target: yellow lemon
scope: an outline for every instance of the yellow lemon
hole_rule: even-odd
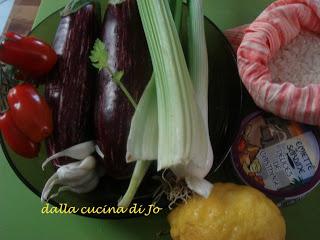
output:
[[[176,208],[169,214],[168,218],[171,228],[170,232],[173,240],[284,240],[286,232],[285,222],[278,207],[262,193],[255,189],[247,186],[236,185],[229,183],[216,183],[209,198],[207,199],[196,196]]]

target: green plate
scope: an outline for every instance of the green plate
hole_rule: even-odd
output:
[[[240,121],[240,113],[242,102],[242,88],[241,81],[238,74],[234,52],[220,30],[210,21],[206,18],[206,34],[208,45],[209,66],[210,68],[209,75],[210,79],[209,90],[209,119],[211,140],[214,148],[215,160],[216,166],[226,158],[239,127]],[[49,201],[54,206],[65,203],[75,208],[87,207],[116,206],[119,199],[125,192],[128,185],[128,180],[122,181],[104,177],[100,182],[97,189],[87,194],[77,194],[69,192],[63,192],[56,198]],[[39,157],[31,160],[27,160],[12,152],[4,142],[2,146],[8,161],[19,178],[36,194],[40,196],[43,187],[48,178],[53,174],[55,170],[52,166],[44,171],[41,168],[41,164],[47,156],[44,145]],[[31,34],[49,43],[52,42],[60,19],[59,12],[56,12],[48,17],[35,28]],[[152,203],[152,196],[154,192],[160,184],[160,180],[154,180],[155,171],[151,169],[148,176],[144,180],[136,197],[132,202],[146,206]],[[85,216],[100,218],[116,218],[133,217],[137,215],[123,214],[90,214]],[[187,41],[186,31],[187,25],[183,24],[181,32],[181,37],[184,47]],[[163,207],[167,207],[167,202],[163,199],[158,204]],[[57,191],[57,186],[53,191]],[[186,14],[183,15],[185,20]],[[214,179],[210,176],[210,180]]]

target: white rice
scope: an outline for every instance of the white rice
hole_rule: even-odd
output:
[[[301,32],[293,41],[286,46],[280,49],[280,50],[269,63],[269,68],[271,72],[272,80],[274,82],[282,83],[285,82],[290,82],[299,87],[303,87],[312,83],[316,84],[320,84],[320,35],[308,32]]]

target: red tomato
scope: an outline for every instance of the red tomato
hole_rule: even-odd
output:
[[[33,142],[28,138],[18,129],[13,121],[9,110],[2,115],[0,117],[0,128],[3,136],[6,142],[13,151],[22,156],[28,158],[33,158],[37,156],[39,152],[39,144]]]
[[[57,60],[57,56],[54,50],[47,44],[33,37],[25,37],[11,32],[7,32],[5,38],[0,44],[0,60],[3,62],[14,66],[28,76],[37,77],[35,78],[45,75],[52,69],[55,64]]]
[[[7,32],[6,34],[6,38],[10,39],[21,40],[23,37],[20,35],[13,32]]]
[[[53,128],[52,111],[43,96],[39,95],[35,87],[31,84],[27,83],[23,83],[9,90],[7,98],[9,107],[13,120],[18,128],[29,138],[34,142],[38,143],[49,136],[52,132]]]

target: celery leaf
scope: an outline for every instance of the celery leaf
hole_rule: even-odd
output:
[[[99,39],[98,38],[95,42],[95,43],[91,52],[90,59],[92,63],[92,65],[100,71],[108,67],[108,52],[104,43]]]

